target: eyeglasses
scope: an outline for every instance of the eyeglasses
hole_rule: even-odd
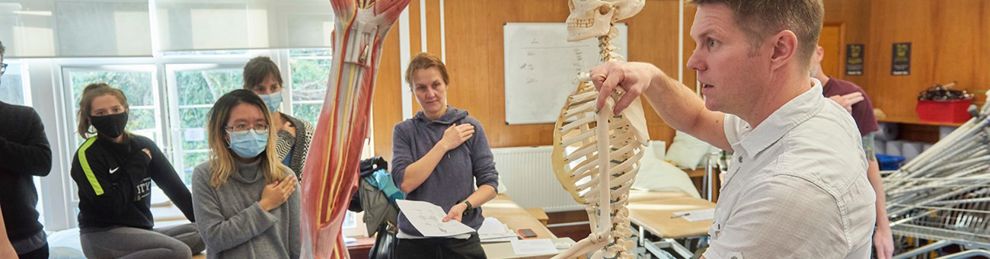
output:
[[[244,123],[240,124],[238,124],[231,126],[226,127],[225,129],[229,132],[238,132],[242,131],[253,130],[252,129],[257,132],[263,132],[268,130],[269,126],[266,124],[258,124],[252,125]]]
[[[6,72],[8,65],[7,63],[0,63],[0,76],[2,76]]]

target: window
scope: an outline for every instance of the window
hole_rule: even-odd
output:
[[[289,50],[289,61],[290,81],[289,85],[291,98],[292,108],[291,113],[298,118],[304,120],[308,121],[315,126],[320,113],[324,100],[329,76],[331,53],[329,49],[298,49],[300,50]]]
[[[169,109],[174,116],[169,128],[173,129],[174,149],[176,159],[172,161],[173,165],[179,173],[184,182],[191,183],[192,175],[194,168],[208,159],[209,150],[206,126],[208,118],[208,113],[217,99],[227,92],[242,88],[242,70],[243,64],[167,64],[166,69],[168,77],[167,84],[172,91],[172,99],[177,101]]]
[[[310,122],[315,126],[324,102],[331,63],[331,52],[327,49],[294,49],[290,50],[249,50],[170,52],[148,59],[116,59],[70,60],[61,66],[64,99],[72,103],[65,107],[65,120],[72,150],[76,148],[85,140],[78,137],[75,131],[79,103],[84,87],[91,83],[104,82],[121,89],[127,97],[130,105],[130,114],[127,130],[151,138],[162,149],[184,182],[190,185],[194,168],[208,159],[209,151],[206,128],[208,112],[219,97],[230,91],[242,88],[243,81],[242,74],[244,63],[256,56],[270,56],[282,70],[285,83],[285,113]],[[22,101],[30,101],[24,88],[13,87],[20,78],[17,65],[11,64],[0,86],[0,100],[16,99]],[[347,236],[367,235],[360,214],[348,212],[343,226]],[[364,157],[369,157],[372,152],[366,147]],[[72,196],[76,193],[73,187]]]
[[[76,117],[79,111],[79,105],[85,86],[94,83],[106,83],[113,87],[121,89],[127,98],[129,106],[129,117],[126,129],[135,134],[147,137],[158,143],[160,148],[165,148],[162,129],[162,115],[155,73],[155,67],[151,65],[109,65],[105,66],[81,67],[63,67],[63,83],[67,85],[72,102],[69,123],[75,134],[75,126],[78,122]],[[78,137],[72,137],[75,141],[73,147],[78,147],[84,140]]]
[[[65,66],[62,68],[63,84],[67,89],[67,95],[66,100],[71,100],[71,104],[67,105],[65,109],[71,109],[66,115],[68,123],[67,125],[71,147],[68,148],[73,151],[85,141],[77,133],[79,106],[83,92],[86,86],[93,83],[105,83],[123,91],[129,105],[128,116],[128,122],[126,128],[129,132],[149,138],[156,143],[164,150],[168,147],[163,143],[162,123],[158,118],[162,118],[156,79],[155,66],[144,64],[130,64],[124,65]],[[74,214],[78,212],[78,194],[75,183],[71,185],[72,206]]]
[[[5,72],[0,79],[0,101],[11,104],[30,106],[29,89],[25,86],[29,85],[23,82],[25,78],[22,77],[22,65],[9,60],[3,60],[9,64]]]

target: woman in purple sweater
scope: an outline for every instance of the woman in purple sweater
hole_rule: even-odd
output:
[[[447,105],[446,95],[449,79],[445,66],[437,57],[422,52],[414,58],[407,69],[406,77],[418,102],[423,108],[414,118],[403,121],[395,126],[393,138],[393,179],[406,194],[408,200],[426,201],[442,207],[448,213],[444,220],[457,220],[475,229],[481,226],[483,219],[480,206],[495,197],[498,179],[488,142],[480,123],[465,111]],[[486,258],[477,233],[443,238],[426,238],[414,228],[405,216],[399,214],[399,240],[396,250],[393,254],[401,258]]]

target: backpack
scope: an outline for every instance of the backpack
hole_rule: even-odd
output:
[[[392,180],[391,175],[387,172],[388,164],[383,158],[378,156],[360,161],[360,171],[359,186],[356,191],[358,195],[352,195],[352,200],[348,209],[357,212],[365,211],[363,218],[369,233],[376,233],[376,241],[369,253],[369,257],[373,259],[389,259],[397,244],[397,221],[399,209],[395,201],[405,198],[405,194],[401,192]]]

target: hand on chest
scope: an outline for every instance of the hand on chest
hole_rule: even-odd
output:
[[[132,194],[132,201],[138,201],[150,196],[152,181],[149,174],[149,168],[152,160],[149,149],[142,149],[131,152],[120,153],[110,156],[103,159],[103,169],[108,177],[111,184],[116,186]]]

